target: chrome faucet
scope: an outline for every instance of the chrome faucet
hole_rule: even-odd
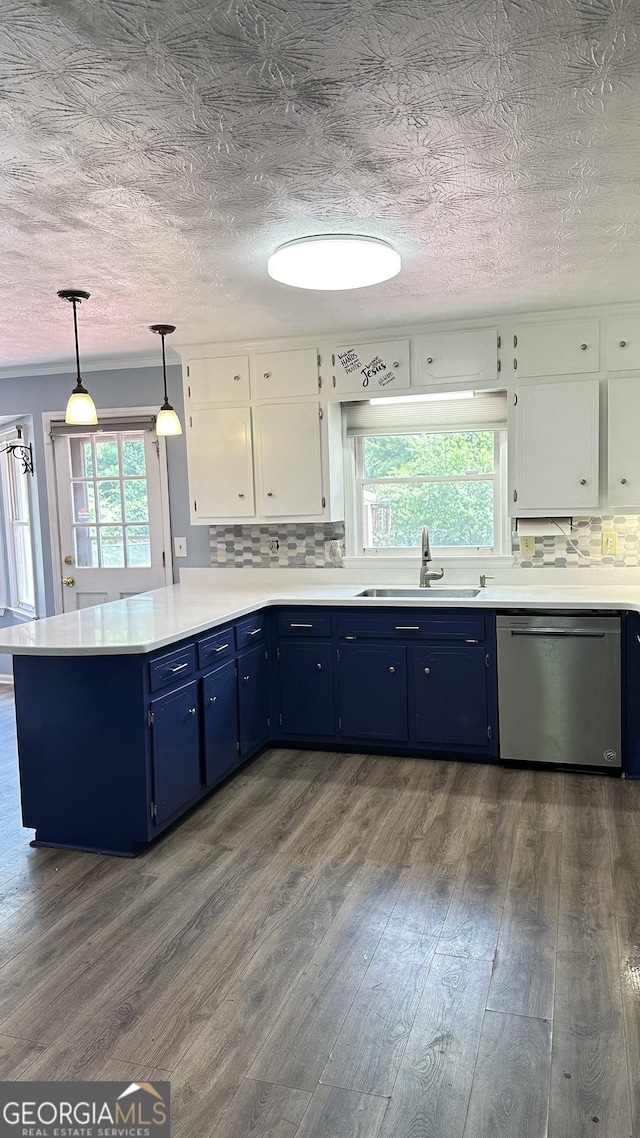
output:
[[[440,580],[444,575],[444,567],[438,571],[429,571],[428,566],[432,560],[428,528],[425,526],[422,532],[422,550],[420,576],[419,583],[421,587],[430,587],[431,580]]]

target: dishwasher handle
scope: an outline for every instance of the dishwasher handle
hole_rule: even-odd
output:
[[[541,628],[517,628],[509,630],[512,636],[533,636],[556,637],[569,637],[573,638],[577,637],[588,638],[604,638],[606,634],[604,631],[594,631],[577,629],[571,630],[567,629]]]

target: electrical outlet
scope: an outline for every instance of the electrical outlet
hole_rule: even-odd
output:
[[[603,531],[602,536],[602,556],[614,556],[618,554],[618,534],[614,531]]]
[[[535,538],[532,536],[520,536],[519,541],[519,545],[520,555],[526,557],[532,557],[535,553]]]
[[[339,562],[342,557],[342,553],[341,544],[339,539],[331,539],[326,541],[325,542],[325,560],[332,562]]]
[[[270,554],[274,556],[278,554],[279,548],[279,541],[276,537],[269,540],[269,548]]]
[[[174,540],[174,557],[187,557],[187,539],[184,537],[176,537]]]

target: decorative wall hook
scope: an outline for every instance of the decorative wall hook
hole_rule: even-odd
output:
[[[0,450],[0,453],[7,453],[13,455],[17,460],[23,462],[23,474],[34,474],[34,466],[32,445],[20,442],[10,443]],[[22,437],[21,430],[17,430],[20,440]]]

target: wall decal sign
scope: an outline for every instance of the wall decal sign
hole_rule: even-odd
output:
[[[376,355],[367,364],[362,364],[356,350],[352,348],[337,354],[342,368],[347,375],[360,371],[362,387],[366,389],[371,385],[383,388],[397,379],[396,373],[391,369],[380,355]]]

